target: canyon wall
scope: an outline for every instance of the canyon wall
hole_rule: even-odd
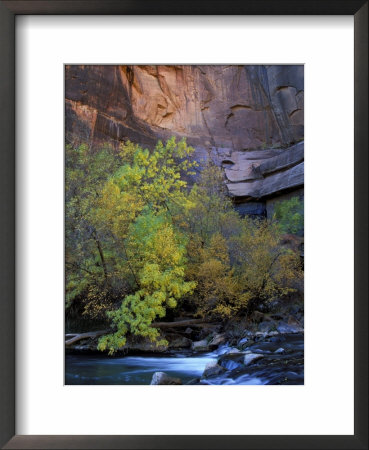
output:
[[[195,66],[160,66],[72,65],[65,68],[65,140],[74,145],[88,141],[93,147],[107,141],[114,145],[128,139],[146,146],[152,147],[158,139],[165,139],[173,135],[187,138],[187,142],[196,148],[195,157],[200,162],[208,158],[224,168],[229,193],[239,202],[262,201],[270,197],[303,187],[304,131],[304,68],[300,65],[263,66],[259,65]]]

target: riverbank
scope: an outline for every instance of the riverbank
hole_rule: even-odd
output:
[[[66,346],[66,384],[303,384],[304,360],[303,307],[301,303],[293,302],[276,306],[268,311],[255,311],[251,317],[238,321],[218,323],[205,323],[200,320],[187,319],[165,324],[161,331],[163,336],[168,342],[168,346],[157,346],[142,339],[128,339],[127,344],[113,358],[96,350],[98,338],[104,331],[79,335],[68,334],[67,342],[73,340],[73,336],[83,336]]]
[[[195,351],[189,349],[181,351],[173,351],[161,354],[143,354],[134,356],[110,357],[103,354],[98,355],[82,354],[66,354],[66,384],[108,385],[112,384],[121,385],[127,384],[134,385],[157,384],[174,385],[266,385],[304,384],[304,333],[294,333],[278,334],[273,332],[266,336],[253,336],[242,338],[236,347],[223,344],[211,352]]]

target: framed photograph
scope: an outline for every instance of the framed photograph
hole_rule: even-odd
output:
[[[65,65],[66,187],[65,210],[66,335],[65,385],[155,384],[192,385],[304,385],[303,245],[304,227],[303,195],[304,173],[304,65]]]
[[[284,2],[178,3],[133,4],[123,1],[0,1],[1,58],[0,79],[1,103],[2,259],[0,444],[6,448],[346,448],[368,448],[367,354],[368,190],[368,3],[363,1]]]

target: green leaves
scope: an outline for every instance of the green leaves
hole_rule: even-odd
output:
[[[110,317],[117,328],[116,332],[101,339],[99,345],[99,349],[109,349],[110,355],[122,345],[122,334],[129,332],[134,335],[139,335],[147,338],[155,342],[159,336],[159,332],[150,326],[157,317],[165,317],[166,308],[176,308],[178,298],[193,291],[196,283],[184,281],[185,265],[186,261],[185,254],[185,247],[181,242],[168,218],[165,214],[157,214],[145,208],[144,213],[137,218],[135,222],[131,225],[129,234],[127,238],[128,244],[128,254],[138,278],[140,288],[135,294],[126,296],[118,310],[110,313]]]
[[[281,230],[285,233],[297,234],[303,232],[304,224],[304,211],[303,202],[297,197],[292,197],[291,199],[280,202],[276,204],[275,211],[275,216],[280,226]]]
[[[139,286],[138,273],[142,268],[138,262],[144,259],[147,252],[146,243],[147,230],[144,225],[148,212],[152,214],[146,227],[155,227],[154,222],[159,221],[155,229],[166,221],[172,223],[171,211],[180,208],[186,201],[186,182],[180,177],[194,166],[188,159],[194,150],[183,140],[177,143],[175,138],[170,138],[165,145],[159,141],[154,150],[142,149],[139,145],[127,142],[120,147],[118,151],[106,146],[97,151],[90,149],[86,144],[76,148],[66,146],[66,290],[67,308],[71,305],[75,299],[81,299],[88,305],[94,304],[94,308],[88,307],[87,311],[94,316],[94,309],[102,311],[104,302],[111,307],[111,301],[130,293]],[[104,289],[106,299],[99,295],[100,305],[96,304],[96,295],[91,296],[91,285],[96,289]],[[130,251],[139,242],[143,242],[138,247],[141,253]],[[165,256],[160,253],[161,246],[158,245],[158,255]],[[142,214],[142,221],[138,220]],[[173,252],[172,257],[178,254]]]
[[[150,326],[156,317],[165,317],[166,308],[176,308],[178,299],[192,291],[196,283],[184,281],[186,258],[185,237],[174,229],[172,211],[180,209],[187,203],[186,182],[180,177],[196,165],[187,160],[194,150],[183,140],[178,143],[172,138],[164,145],[160,140],[152,152],[128,141],[120,150],[120,158],[126,158],[97,192],[97,199],[89,198],[91,209],[88,220],[106,241],[105,250],[115,248],[115,252],[109,260],[109,278],[128,276],[120,271],[126,266],[133,277],[131,290],[136,289],[134,293],[122,294],[123,300],[119,308],[108,315],[117,331],[111,335],[101,339],[99,347],[114,352],[125,340],[126,333],[137,334],[155,341],[159,332]],[[126,265],[122,263],[122,259],[126,261]]]

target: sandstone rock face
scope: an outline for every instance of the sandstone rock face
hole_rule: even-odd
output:
[[[66,117],[67,139],[84,138],[95,140],[112,140],[117,141],[125,139],[149,140],[174,134],[187,137],[193,143],[208,144],[219,147],[223,145],[239,150],[276,146],[287,146],[303,138],[303,66],[238,66],[234,65],[222,66],[152,66],[72,65],[66,67]]]
[[[270,197],[270,196],[297,189],[304,185],[304,141],[284,149],[270,149],[251,151],[240,151],[229,149],[214,149],[210,152],[208,157],[212,159],[214,163],[224,168],[225,175],[225,179],[230,195],[236,198],[253,199],[262,199]],[[262,208],[261,204],[254,203],[256,209]],[[202,159],[206,159],[203,155]]]
[[[264,177],[261,172],[261,177],[258,179],[235,183],[227,183],[228,190],[233,197],[249,197],[257,199],[264,198],[276,193],[299,188],[304,184],[304,161],[284,171],[278,172],[270,176]]]
[[[196,148],[194,157],[199,161],[212,158],[225,169],[226,181],[230,194],[236,198],[251,200],[262,199],[303,186],[303,178],[304,96],[304,81],[303,66],[297,65],[290,66],[232,65],[161,66],[69,65],[65,71],[65,109],[66,141],[75,145],[86,141],[93,146],[106,142],[115,144],[128,139],[146,146],[152,147],[158,139],[165,139],[171,136],[186,137],[188,142]]]

